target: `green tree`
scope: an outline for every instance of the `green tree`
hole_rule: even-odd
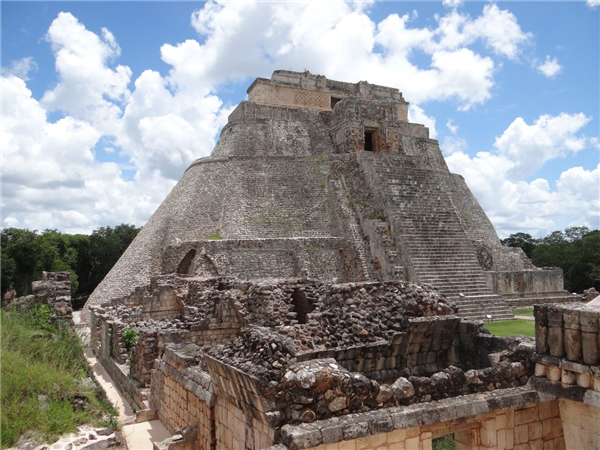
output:
[[[509,237],[501,241],[504,246],[511,247],[518,247],[522,249],[527,256],[527,257],[531,258],[533,251],[537,244],[537,240],[529,234],[525,233],[516,233],[509,236]]]
[[[132,225],[121,224],[113,228],[109,227],[102,227],[94,231],[90,237],[90,258],[92,262],[90,277],[90,294],[103,279],[140,231],[140,229]]]
[[[40,246],[39,237],[36,232],[17,228],[5,228],[1,233],[2,262],[1,267],[2,277],[2,292],[5,292],[11,284],[15,289],[18,295],[28,295],[31,291],[31,282],[42,275],[38,262],[38,256],[40,253]]]
[[[541,267],[559,267],[563,268],[566,289],[571,292],[580,292],[593,286],[599,287],[600,276],[600,230],[591,231],[586,227],[574,227],[561,231],[555,231],[540,240],[532,254],[532,260],[535,265]]]

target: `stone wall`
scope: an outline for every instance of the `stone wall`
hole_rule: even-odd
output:
[[[396,378],[402,375],[429,375],[448,367],[449,354],[460,319],[455,316],[433,317],[408,319],[408,327],[406,331],[394,335],[389,343],[365,345],[360,345],[332,350],[303,353],[297,356],[299,361],[332,357],[342,366],[352,372],[360,372],[373,379],[384,380]]]
[[[157,320],[172,319],[181,318],[183,315],[183,303],[178,299],[174,290],[167,286],[163,286],[153,292],[148,296],[144,297],[144,301],[142,307],[142,320],[154,319]]]
[[[196,436],[193,448],[200,450],[213,450],[215,443],[215,398],[212,392],[212,383],[209,375],[198,367],[194,359],[186,356],[186,351],[195,350],[195,347],[180,346],[166,349],[163,358],[157,362],[152,378],[152,387],[151,406],[157,411],[159,419],[171,433],[180,433],[186,428],[197,429],[191,432]]]
[[[218,396],[215,408],[215,419],[216,433],[215,450],[255,450],[264,449],[272,445],[275,439],[275,430],[268,425],[258,420],[250,414],[236,406],[236,404],[229,402]]]
[[[29,309],[41,304],[47,304],[51,309],[51,321],[72,322],[71,285],[71,274],[68,272],[50,272],[42,271],[42,280],[34,281],[31,283],[32,294],[27,296],[14,298],[5,306],[9,309]]]
[[[561,268],[545,268],[541,269],[499,272],[485,272],[494,293],[504,295],[508,295],[515,294],[523,296],[540,293],[560,293],[564,292],[563,272]]]
[[[453,433],[457,450],[479,450],[483,449],[528,450],[533,449],[566,450],[562,424],[557,400],[535,403],[537,395],[523,388],[498,396],[490,394],[476,398],[469,396],[445,400],[432,404],[389,409],[389,410],[350,415],[343,418],[326,420],[314,424],[294,426],[287,425],[282,428],[282,445],[271,450],[280,449],[346,450],[401,448],[419,450],[431,450],[432,440]]]
[[[287,278],[308,277],[320,279],[334,279],[343,280],[348,279],[347,273],[352,273],[352,269],[345,266],[357,264],[353,261],[345,263],[340,254],[350,245],[346,239],[334,237],[312,237],[314,238],[232,239],[183,242],[167,248],[163,259],[162,268],[163,273],[174,273],[182,260],[192,250],[196,251],[187,273],[199,276],[233,276],[240,279],[250,279],[261,278],[265,272],[276,278]]]
[[[561,398],[558,400],[564,433],[565,444],[567,449],[600,449],[600,431],[599,427],[600,421],[600,407],[572,401]]]

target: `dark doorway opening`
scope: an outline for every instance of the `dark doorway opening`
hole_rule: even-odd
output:
[[[312,312],[314,309],[313,305],[309,302],[304,293],[301,289],[295,289],[292,294],[292,303],[293,307],[292,312],[297,313],[297,319],[299,324],[307,324],[307,314]]]
[[[365,145],[364,146],[364,150],[367,151],[373,151],[373,138],[374,132],[372,131],[365,131],[364,138]]]
[[[330,105],[331,109],[334,109],[335,105],[340,101],[343,99],[340,97],[335,97],[331,96],[330,99]]]
[[[180,263],[177,269],[177,273],[180,274],[187,274],[189,271],[192,262],[196,254],[196,250],[192,249],[185,256]]]

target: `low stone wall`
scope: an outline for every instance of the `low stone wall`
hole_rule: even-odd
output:
[[[542,268],[544,269],[511,271],[494,271],[486,272],[487,281],[495,294],[505,295],[516,294],[523,295],[539,293],[557,293],[564,291],[563,272],[561,268]]]
[[[101,308],[92,306],[89,310],[90,316],[90,328],[91,334],[90,341],[92,350],[100,362],[117,386],[120,393],[134,406],[140,409],[146,409],[147,393],[140,384],[129,376],[129,368],[124,364],[120,364],[111,356],[112,344],[112,327],[108,320],[109,316],[103,313]]]
[[[42,271],[42,280],[34,281],[31,283],[32,295],[22,297],[18,297],[11,300],[6,307],[9,309],[29,309],[39,304],[47,304],[51,309],[52,315],[50,320],[72,323],[71,283],[71,274],[68,272],[50,272]]]
[[[208,450],[214,449],[215,439],[215,397],[212,392],[212,383],[208,374],[195,365],[194,358],[185,357],[186,347],[182,347],[179,353],[168,347],[162,358],[157,363],[152,375],[151,390],[151,405],[157,412],[159,419],[171,433],[180,433],[186,428],[196,428],[193,449]],[[196,349],[193,345],[189,348]]]
[[[258,420],[246,410],[242,410],[234,404],[221,397],[218,397],[215,408],[215,418],[216,434],[215,449],[218,450],[250,449],[257,450],[266,448],[273,445],[275,437],[275,430],[270,426]]]
[[[144,297],[142,307],[142,319],[145,320],[151,319],[158,320],[166,320],[170,319],[181,318],[183,314],[183,303],[178,299],[174,290],[168,286],[161,286],[154,290],[150,296]]]
[[[270,448],[274,450],[295,449],[331,450],[350,449],[377,449],[400,448],[422,450],[431,449],[433,439],[453,433],[457,450],[506,449],[525,450],[534,449],[565,450],[565,444],[557,399],[539,403],[540,398],[536,392],[527,388],[517,388],[477,396],[471,395],[424,404],[351,415],[298,426],[285,425],[282,429],[282,445]]]
[[[332,358],[349,371],[354,372],[360,372],[373,379],[380,380],[392,379],[404,375],[429,375],[446,368],[448,364],[449,354],[460,319],[455,316],[436,316],[432,317],[408,319],[408,328],[406,332],[396,333],[390,343],[363,345],[339,349],[302,353],[297,356],[299,361],[305,361],[313,359]],[[406,374],[404,369],[409,369]]]

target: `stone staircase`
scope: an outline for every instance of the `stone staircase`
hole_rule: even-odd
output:
[[[420,168],[419,158],[402,155],[362,154],[359,157],[375,190],[382,196],[389,213],[388,219],[397,244],[401,245],[411,279],[421,284],[428,284],[438,289],[457,304],[461,317],[485,320],[489,314],[496,320],[514,318],[510,309],[498,296],[493,294],[486,281],[486,276],[479,264],[472,245],[463,228],[447,193],[443,190],[438,173],[433,170]]]

